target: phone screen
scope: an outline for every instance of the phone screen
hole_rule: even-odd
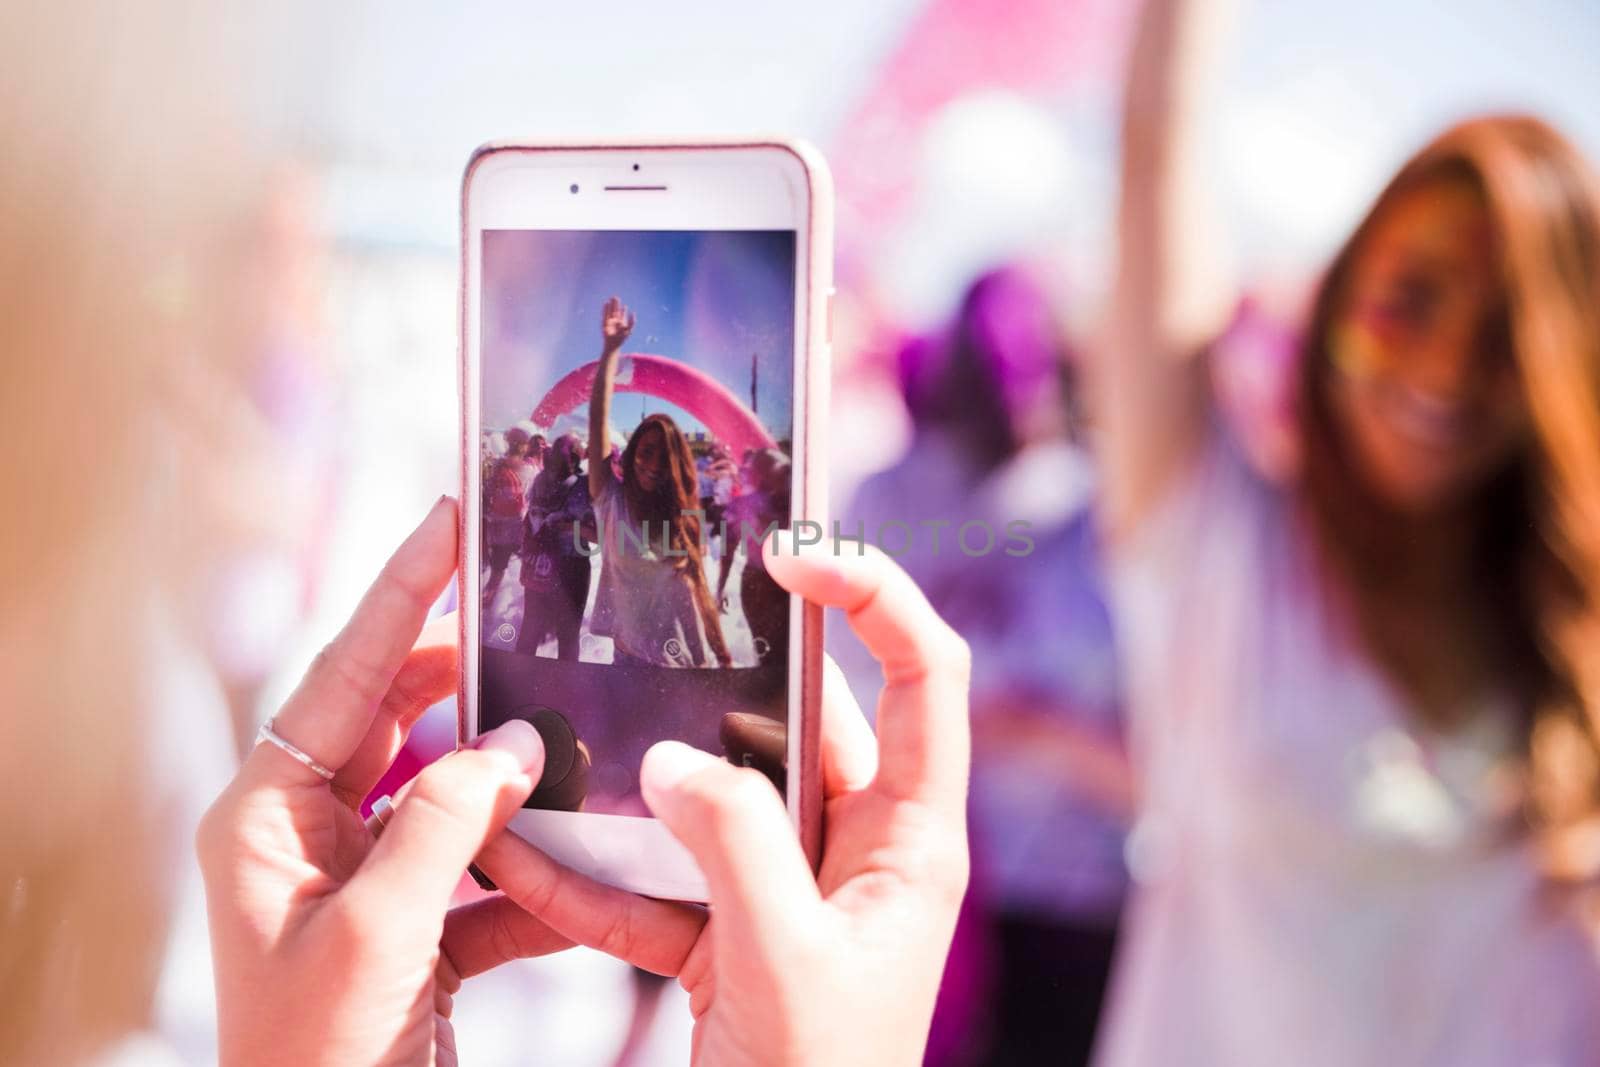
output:
[[[479,730],[524,717],[541,730],[547,749],[546,769],[528,807],[646,816],[637,783],[641,757],[657,741],[673,738],[765,770],[782,790],[792,599],[765,574],[759,546],[767,529],[788,527],[792,516],[797,234],[792,230],[565,230],[487,229],[482,232],[479,367],[481,464]],[[600,371],[605,352],[612,369],[609,390]]]

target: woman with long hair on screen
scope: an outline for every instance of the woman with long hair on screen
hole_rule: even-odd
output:
[[[591,392],[589,436],[589,485],[602,540],[601,587],[597,596],[610,606],[609,619],[618,663],[630,660],[667,667],[732,666],[732,661],[721,627],[719,612],[708,585],[702,549],[696,466],[686,438],[668,414],[648,415],[633,432],[621,457],[621,477],[613,477],[609,457],[609,413],[618,353],[634,327],[634,315],[614,296],[604,304],[602,316],[603,349]]]
[[[1216,3],[1152,0],[1142,15],[1125,103],[1118,265],[1109,316],[1095,353],[1115,619],[1127,658],[1132,738],[1144,809],[1129,849],[1140,888],[1130,912],[1101,1064],[1592,1064],[1600,1043],[1600,973],[1563,881],[1593,870],[1600,669],[1600,198],[1591,166],[1549,126],[1531,117],[1477,118],[1449,129],[1402,166],[1322,278],[1304,341],[1299,382],[1302,466],[1286,486],[1252,472],[1211,406],[1203,357],[1232,298],[1221,289],[1194,191],[1197,98],[1220,25]]]

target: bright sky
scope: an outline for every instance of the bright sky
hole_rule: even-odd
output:
[[[329,220],[336,235],[353,242],[454,249],[459,170],[473,145],[511,135],[614,135],[632,132],[776,131],[807,136],[823,148],[920,5],[916,0],[816,0],[803,4],[613,2],[605,5],[498,2],[441,5],[420,0],[371,0],[329,10],[327,34],[306,46],[331,53],[306,59],[307,69],[331,69],[331,81],[309,78],[296,89],[308,99],[306,138],[329,167]],[[1531,107],[1552,118],[1600,159],[1600,5],[1590,0],[1260,0],[1244,4],[1216,133],[1221,203],[1246,266],[1321,260],[1399,159],[1447,120],[1482,108]],[[894,299],[939,306],[962,275],[1042,234],[1072,239],[1082,265],[1097,262],[1109,205],[1115,86],[1099,98],[1084,92],[1069,100],[972,110],[941,125],[926,168],[934,192],[920,197]],[[992,17],[1003,18],[1007,4],[994,0]]]

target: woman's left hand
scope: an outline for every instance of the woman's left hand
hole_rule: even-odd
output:
[[[416,644],[430,606],[454,573],[458,508],[445,497],[395,553],[338,637],[322,652],[274,720],[276,732],[335,773],[330,782],[273,744],[258,744],[203,820],[196,840],[206,886],[218,995],[221,1062],[228,1067],[252,1064],[455,1064],[450,1006],[462,979],[508,960],[553,951],[570,945],[501,896],[450,911],[450,900],[465,868],[525,800],[542,770],[543,748],[536,730],[514,720],[428,767],[411,783],[379,839],[364,824],[358,808],[397,754],[410,727],[426,708],[456,690],[455,630],[433,629],[434,643]]]

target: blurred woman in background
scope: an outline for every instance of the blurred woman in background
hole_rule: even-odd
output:
[[[1203,355],[1230,303],[1196,199],[1196,118],[1220,24],[1219,4],[1153,0],[1142,14],[1125,105],[1118,267],[1109,320],[1094,357],[1112,566],[1113,612],[1124,653],[1143,813],[1129,848],[1141,889],[1131,906],[1103,1064],[1590,1064],[1600,1043],[1600,971],[1556,876],[1595,869],[1596,717],[1600,712],[1600,199],[1591,167],[1552,129],[1531,117],[1486,117],[1451,128],[1403,167],[1324,275],[1304,347],[1300,390],[1303,466],[1287,491],[1253,472],[1213,413]]]

